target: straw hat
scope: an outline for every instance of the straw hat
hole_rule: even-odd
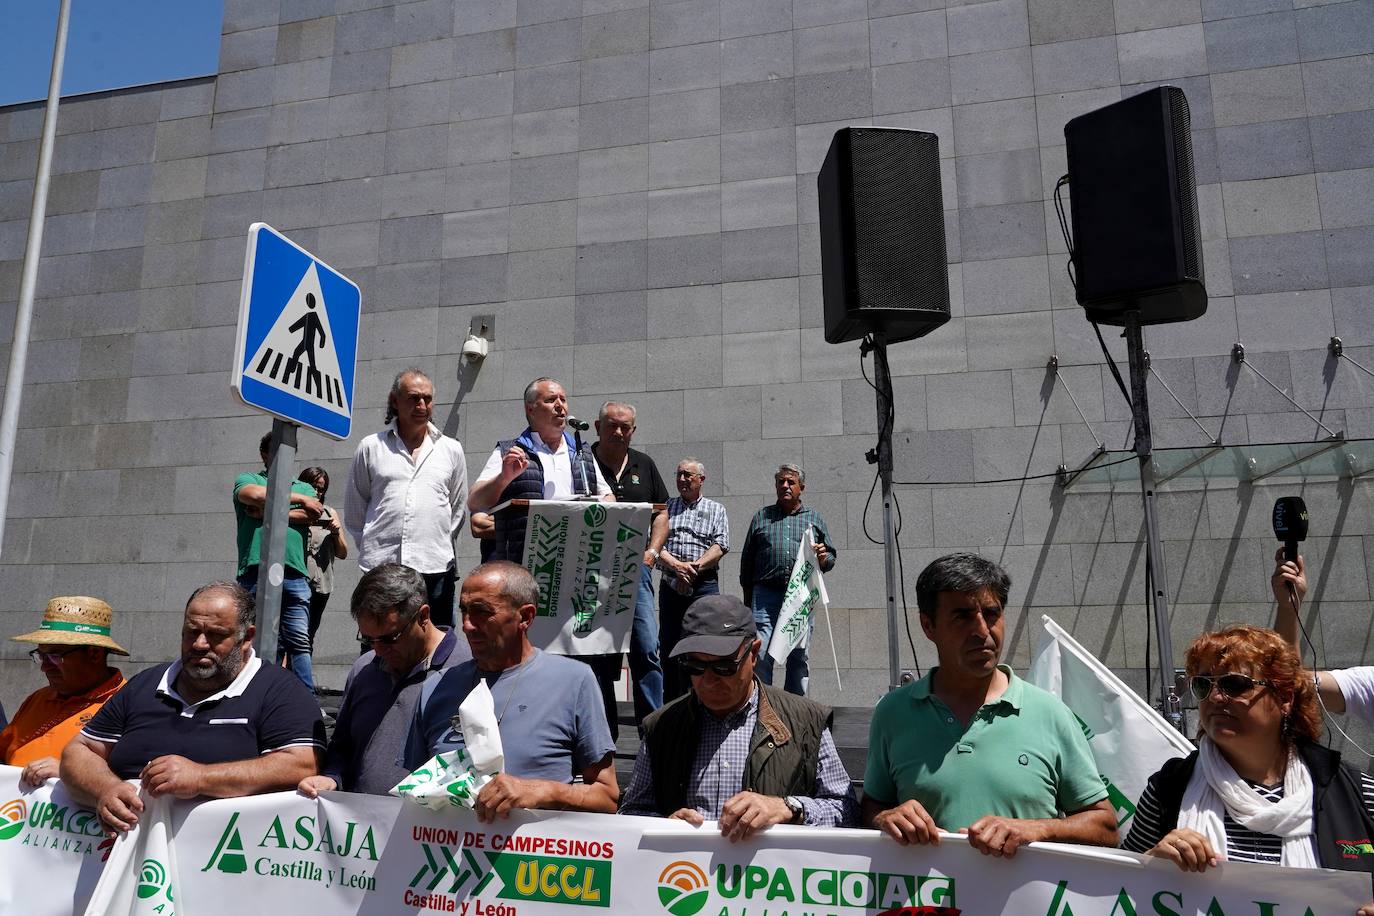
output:
[[[36,631],[13,637],[12,640],[48,645],[96,646],[127,656],[128,652],[110,638],[113,611],[111,607],[101,599],[85,596],[54,597],[48,602],[40,628]]]

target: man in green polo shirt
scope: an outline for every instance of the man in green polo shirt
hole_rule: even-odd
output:
[[[1005,625],[1003,612],[1011,579],[997,564],[974,554],[954,554],[937,559],[922,572],[915,586],[922,630],[936,646],[939,664],[924,678],[886,695],[877,705],[871,724],[862,824],[881,830],[900,843],[939,843],[939,831],[967,833],[970,843],[986,855],[1011,857],[1020,846],[1037,840],[1115,846],[1118,841],[1115,816],[1086,739],[1069,709],[1054,696],[1018,678],[1009,666],[999,665]]]

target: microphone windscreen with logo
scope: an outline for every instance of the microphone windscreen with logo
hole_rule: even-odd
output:
[[[1285,543],[1285,560],[1293,560],[1297,559],[1297,544],[1306,539],[1309,527],[1309,516],[1304,502],[1300,496],[1280,497],[1275,503],[1272,518],[1273,530],[1276,538]]]

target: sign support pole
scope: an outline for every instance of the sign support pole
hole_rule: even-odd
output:
[[[259,571],[256,597],[257,603],[257,627],[254,648],[265,664],[275,664],[278,650],[283,584],[285,573],[284,560],[296,456],[297,426],[274,417],[272,427],[266,501],[261,534]]]

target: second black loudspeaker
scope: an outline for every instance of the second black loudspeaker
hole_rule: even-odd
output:
[[[950,309],[938,138],[932,133],[888,128],[853,127],[837,130],[818,176],[820,236],[823,278],[825,340],[835,344],[881,331],[889,343],[919,337],[950,320]]]
[[[1127,312],[1137,311],[1142,325],[1191,320],[1205,314],[1207,301],[1192,154],[1189,109],[1183,91],[1164,85],[1070,120],[1064,128],[1071,199],[1076,297],[1091,321],[1122,326]]]

